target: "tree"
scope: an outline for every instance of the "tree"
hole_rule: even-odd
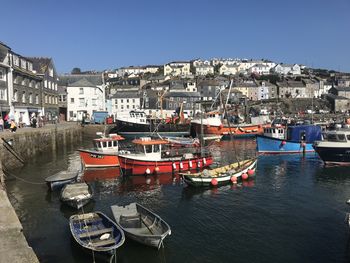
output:
[[[76,67],[72,69],[71,74],[81,74],[81,69]]]

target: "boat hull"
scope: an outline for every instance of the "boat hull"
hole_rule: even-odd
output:
[[[168,160],[158,161],[136,160],[123,155],[119,156],[120,164],[121,169],[122,168],[123,172],[127,174],[138,175],[153,174],[170,173],[200,169],[210,166],[213,162],[213,158],[211,156],[207,157],[201,157],[188,159],[184,159],[180,157],[178,158],[172,158]]]
[[[118,248],[124,243],[125,239],[124,233],[121,228],[117,225],[109,218],[101,212],[95,212],[87,214],[79,215],[75,215],[71,216],[69,220],[70,230],[73,237],[77,243],[83,248],[88,251],[93,251],[102,254],[112,255],[115,251]],[[112,233],[111,238],[106,242],[100,238],[103,233]],[[111,229],[105,232],[98,231],[102,229]],[[79,218],[84,217],[84,220]]]
[[[181,174],[184,180],[188,185],[197,187],[202,186],[211,186],[212,184],[212,180],[215,179],[218,185],[226,184],[230,182],[232,177],[240,178],[243,173],[247,173],[248,170],[254,170],[255,172],[257,160],[256,162],[256,160],[249,163],[243,168],[236,172],[230,173],[225,174],[221,176],[206,176],[208,177],[200,176],[194,176],[183,174]]]
[[[119,162],[118,155],[115,153],[106,153],[95,151],[78,149],[79,152],[81,160],[85,168],[94,168],[111,167],[115,167],[119,166]]]
[[[157,133],[162,136],[190,136],[190,125],[188,124],[161,123],[155,123],[151,122],[146,124],[136,123],[125,121],[120,120],[116,119],[116,126],[109,132],[116,132],[121,135],[125,137],[130,137],[151,136],[157,134]]]
[[[314,145],[315,150],[326,165],[350,165],[350,147],[328,147],[316,146]]]
[[[273,138],[261,135],[258,135],[256,140],[257,142],[257,151],[262,154],[293,154],[310,152],[314,152],[314,147],[313,149],[312,143],[304,143],[304,148],[303,145],[299,142],[295,142],[274,138]]]
[[[222,126],[205,125],[204,124],[202,129],[201,124],[192,122],[191,124],[194,128],[196,135],[200,135],[203,128],[203,134],[210,134],[227,136],[240,137],[253,137],[259,134],[263,134],[263,126],[261,125],[246,125],[242,126],[232,125],[230,127],[221,125]]]
[[[171,230],[169,225],[159,216],[141,205],[136,203],[132,203],[125,207],[117,206],[110,206],[117,225],[124,230],[126,236],[131,239],[144,245],[150,246],[156,248],[160,248],[162,244],[164,239],[169,235],[171,235]],[[131,207],[135,206],[136,210],[127,208],[131,206]],[[130,220],[125,220],[121,219],[126,216]]]

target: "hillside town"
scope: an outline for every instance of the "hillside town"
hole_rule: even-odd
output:
[[[46,122],[66,121],[79,122],[83,120],[90,121],[95,112],[104,112],[114,120],[119,115],[127,114],[131,110],[142,109],[149,115],[155,117],[168,117],[174,115],[180,107],[187,116],[193,116],[201,110],[201,104],[216,110],[226,99],[229,104],[245,106],[245,111],[256,115],[277,113],[278,109],[274,105],[292,100],[294,108],[280,109],[284,114],[314,113],[346,113],[350,108],[350,74],[329,70],[313,69],[300,64],[285,64],[266,60],[215,58],[209,60],[195,59],[188,61],[174,61],[161,65],[129,66],[101,72],[93,71],[83,71],[79,68],[74,68],[70,74],[58,74],[53,57],[28,57],[24,54],[19,54],[6,44],[0,42],[0,109],[2,117],[8,115],[21,127],[30,125],[33,117]],[[314,106],[309,103],[310,99],[315,101]]]

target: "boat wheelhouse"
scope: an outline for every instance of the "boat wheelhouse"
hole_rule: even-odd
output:
[[[123,137],[117,134],[111,134],[107,137],[104,136],[103,133],[97,133],[98,136],[101,136],[101,138],[97,138],[93,140],[94,149],[91,150],[87,149],[78,149],[83,165],[87,168],[94,167],[110,167],[119,166],[118,152],[119,150],[119,141],[124,139]]]
[[[174,155],[170,154],[170,152],[162,148],[170,142],[162,139],[152,139],[149,137],[143,137],[132,141],[135,145],[136,153],[120,154],[119,156],[120,166],[125,173],[135,175],[146,174],[144,175],[151,174],[168,173],[198,169],[209,166],[214,162],[210,155],[203,156],[193,153],[186,153]]]
[[[326,165],[350,165],[350,129],[340,129],[329,131],[322,133],[322,140],[318,140],[314,142],[313,146],[315,150]]]

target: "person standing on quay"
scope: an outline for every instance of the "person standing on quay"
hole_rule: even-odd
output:
[[[4,131],[4,121],[1,115],[0,117],[0,131]]]
[[[14,133],[16,132],[17,128],[16,124],[14,120],[11,120],[10,125],[10,131]]]

